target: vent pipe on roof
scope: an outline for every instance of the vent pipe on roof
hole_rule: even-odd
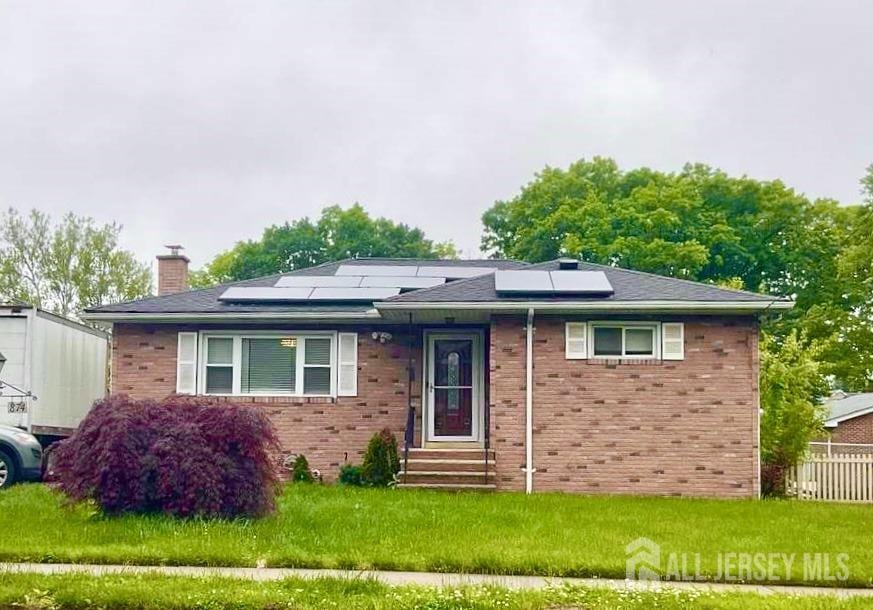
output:
[[[558,259],[558,265],[560,270],[577,270],[579,261],[575,259],[565,257]]]

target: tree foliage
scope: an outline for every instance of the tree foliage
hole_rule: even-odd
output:
[[[792,331],[779,345],[766,335],[762,335],[761,356],[761,455],[763,463],[786,467],[794,466],[803,456],[810,442],[823,432],[824,410],[820,403],[829,390],[818,360],[818,346],[814,343],[806,347],[796,331]]]
[[[356,204],[347,209],[336,206],[325,208],[316,222],[306,218],[266,228],[260,240],[239,242],[230,250],[219,254],[202,270],[192,274],[192,285],[200,287],[280,273],[342,259],[360,257],[445,258],[457,258],[457,252],[451,242],[435,243],[427,239],[421,230],[380,217],[372,218],[361,205]]]
[[[98,227],[92,219],[68,214],[56,225],[48,215],[35,210],[24,216],[11,207],[0,221],[0,301],[21,301],[66,316],[74,316],[84,308],[104,304],[140,298],[149,294],[151,286],[151,275],[149,267],[138,262],[133,254],[120,248],[118,242],[121,226],[113,223]]]
[[[873,391],[873,165],[870,165],[862,182],[865,205],[859,209],[848,233],[845,248],[839,257],[833,300],[813,307],[808,314],[806,325],[810,332],[825,339],[822,356],[826,371],[842,381],[847,389]]]
[[[538,262],[566,255],[588,261],[795,298],[797,307],[766,325],[766,329],[782,340],[795,329],[801,331],[805,342],[820,342],[825,372],[832,374],[845,389],[862,390],[868,385],[873,366],[871,287],[873,206],[841,206],[833,200],[810,200],[778,181],[760,181],[745,177],[735,177],[701,164],[686,165],[679,173],[664,173],[645,168],[622,171],[612,159],[582,160],[565,169],[547,167],[512,200],[499,201],[482,216],[485,229],[482,246],[493,255]],[[869,198],[873,188],[873,169],[864,182]]]

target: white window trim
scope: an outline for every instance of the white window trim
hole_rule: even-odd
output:
[[[199,362],[197,394],[208,396],[241,397],[314,398],[335,398],[337,394],[337,378],[338,374],[337,355],[337,331],[297,331],[293,330],[283,331],[253,331],[200,331],[199,350],[198,358]],[[282,338],[294,337],[298,341],[295,376],[296,382],[295,393],[256,392],[242,393],[241,388],[242,338]],[[229,338],[233,340],[233,388],[231,393],[206,393],[206,366],[228,366],[226,365],[207,365],[207,346],[209,338]],[[330,394],[307,394],[303,393],[305,368],[327,368],[328,365],[305,365],[305,342],[307,338],[331,338],[330,355]]]
[[[661,322],[639,321],[607,321],[593,321],[588,323],[588,359],[607,360],[644,360],[661,359]],[[594,329],[597,327],[606,327],[615,328],[617,327],[622,329],[622,352],[625,352],[625,330],[629,328],[644,328],[651,329],[653,333],[653,353],[649,355],[596,355],[594,347]]]

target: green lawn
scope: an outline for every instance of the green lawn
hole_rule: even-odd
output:
[[[46,576],[6,574],[0,578],[0,607],[17,607],[57,610],[72,608],[104,608],[148,610],[191,609],[277,610],[281,608],[324,608],[391,610],[414,609],[552,609],[583,608],[587,610],[660,608],[665,609],[704,608],[730,610],[807,610],[831,608],[848,609],[870,608],[870,601],[865,599],[840,600],[831,597],[813,598],[749,594],[723,594],[669,591],[655,592],[617,591],[571,587],[519,592],[496,587],[471,587],[438,589],[422,587],[389,587],[373,581],[325,579],[310,581],[295,579],[257,583],[251,581],[220,578],[198,578],[144,575],[90,577],[81,575]]]
[[[804,580],[801,556],[805,553],[848,554],[849,582],[818,582],[825,585],[870,586],[873,575],[873,507],[780,501],[726,501],[665,498],[501,494],[459,494],[297,485],[286,489],[277,515],[260,521],[173,520],[159,516],[103,517],[89,505],[66,505],[63,497],[40,485],[19,485],[0,494],[0,561],[23,561],[198,565],[363,568],[612,577],[625,578],[625,545],[642,535],[660,544],[663,557],[672,551],[700,555],[700,572],[707,578],[717,577],[718,553],[797,553],[789,575],[782,564],[773,565],[777,576],[796,583]]]

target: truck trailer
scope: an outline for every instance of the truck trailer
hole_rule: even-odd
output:
[[[0,423],[20,428],[36,436],[43,445],[73,433],[96,400],[104,397],[107,392],[107,365],[109,338],[107,333],[28,305],[20,304],[0,304],[0,419]]]

